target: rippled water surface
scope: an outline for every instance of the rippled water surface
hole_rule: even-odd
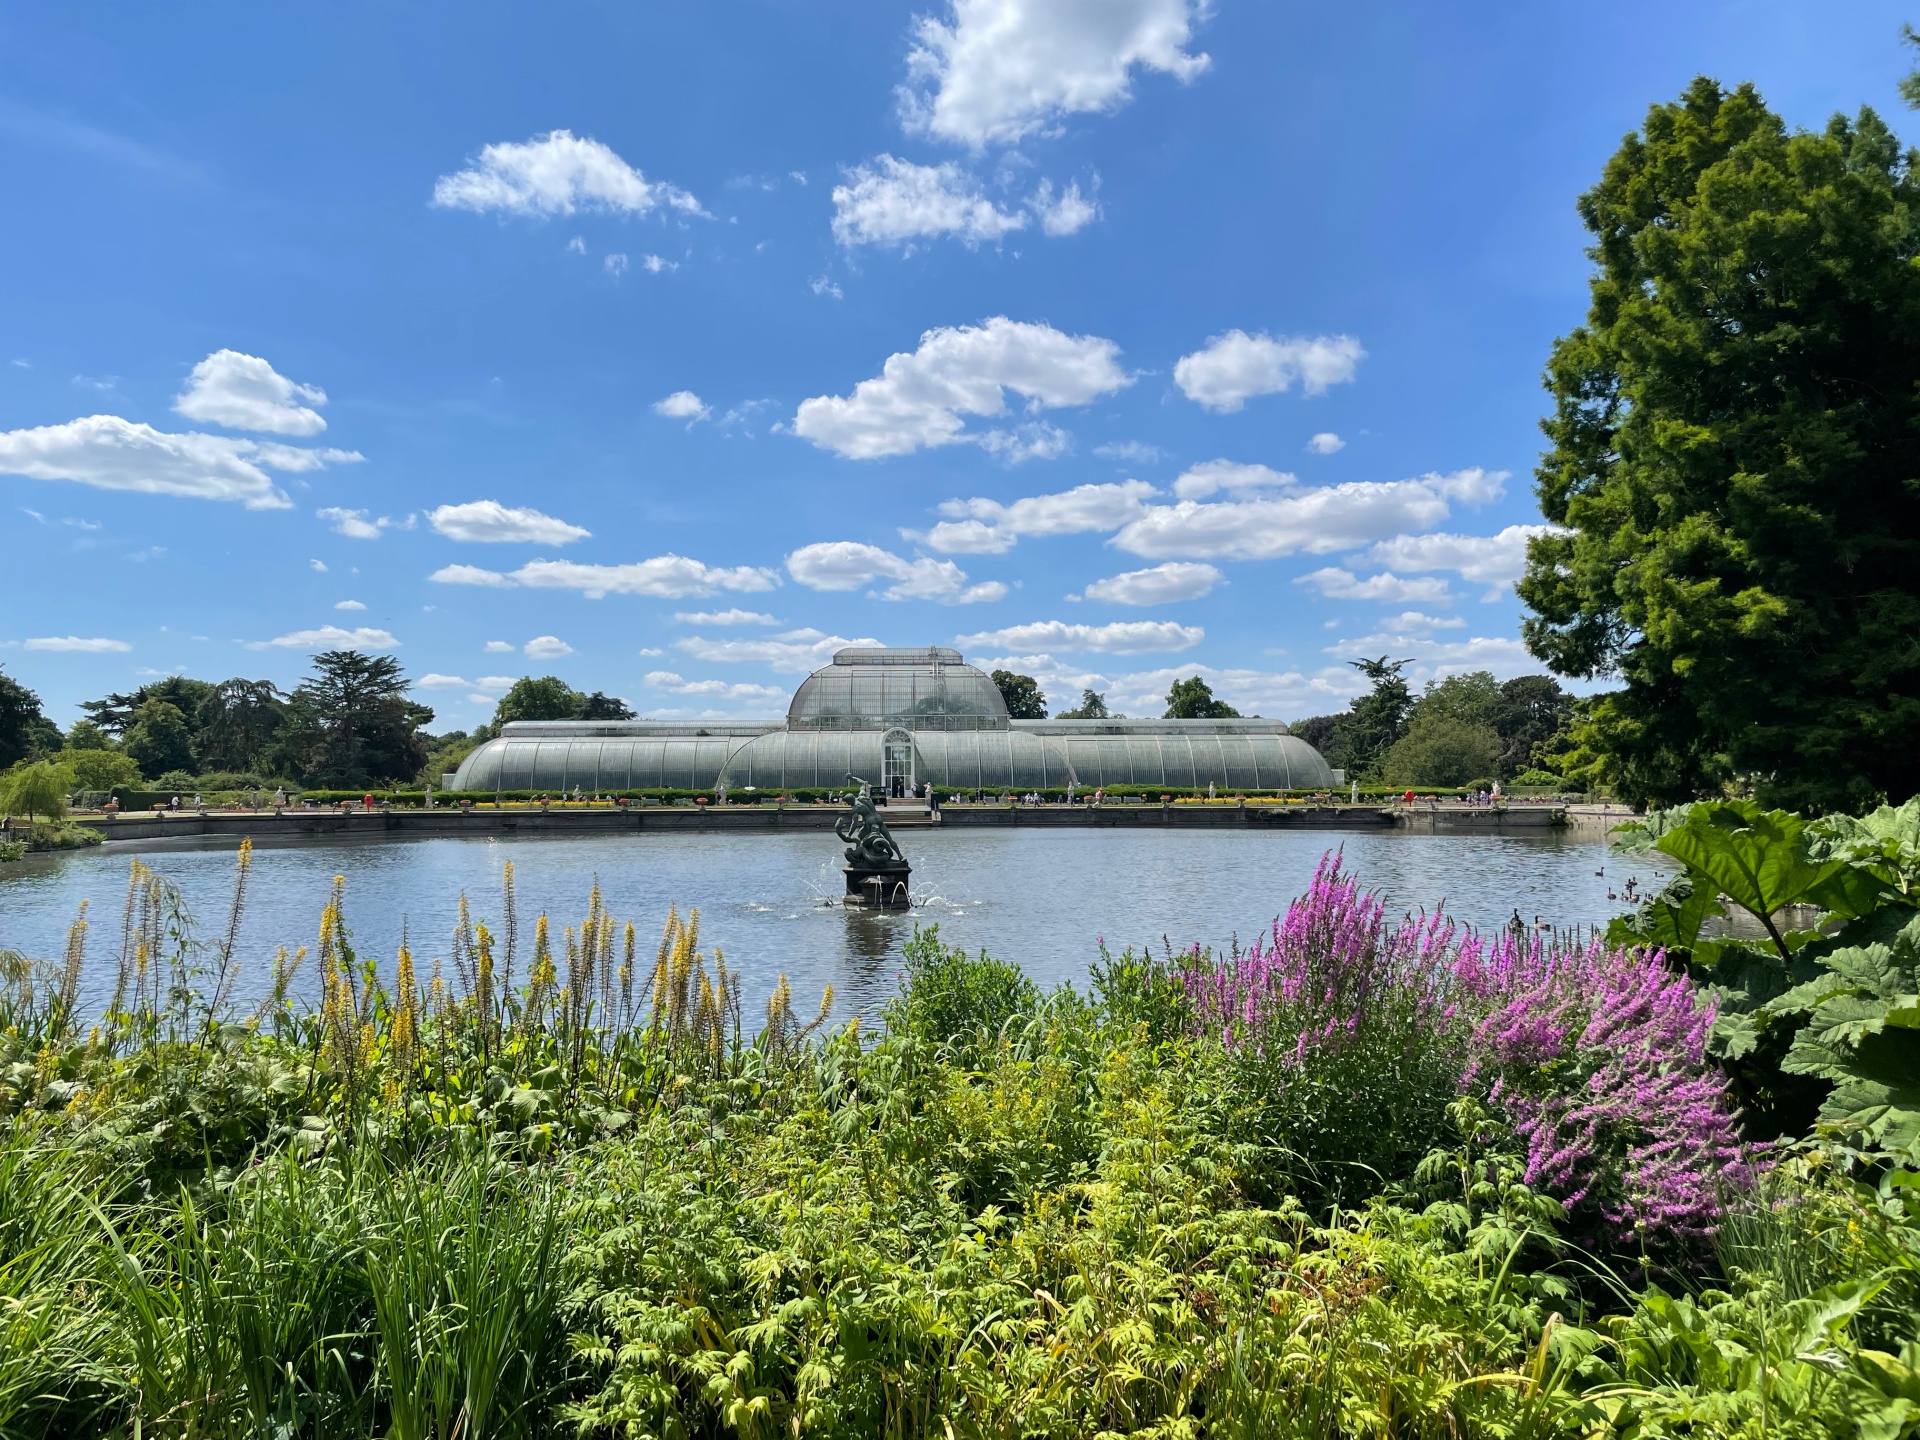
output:
[[[968,829],[901,833],[914,868],[915,909],[909,914],[866,914],[827,903],[840,892],[839,846],[825,832],[284,842],[258,847],[241,934],[242,992],[256,991],[276,945],[311,944],[331,878],[345,876],[349,923],[359,952],[391,958],[405,924],[423,969],[446,950],[459,894],[468,893],[477,919],[498,917],[502,865],[514,862],[525,946],[534,916],[546,909],[556,925],[578,922],[596,876],[616,917],[636,921],[648,955],[670,904],[701,909],[703,939],[747,975],[750,1003],[765,995],[781,970],[792,978],[797,1003],[832,983],[840,1013],[870,1006],[893,989],[902,945],[917,924],[938,922],[943,937],[1021,964],[1044,985],[1082,979],[1102,936],[1112,946],[1243,942],[1270,922],[1306,884],[1325,850],[1344,846],[1348,868],[1382,893],[1392,915],[1441,902],[1466,923],[1488,929],[1518,915],[1563,926],[1599,924],[1628,906],[1607,896],[1633,874],[1644,888],[1652,868],[1627,862],[1597,841],[1371,833]],[[0,946],[56,956],[79,901],[94,902],[87,996],[97,1002],[109,989],[129,852],[108,847],[0,867]],[[138,853],[182,890],[204,935],[223,930],[232,888],[234,843],[195,840],[152,843]]]

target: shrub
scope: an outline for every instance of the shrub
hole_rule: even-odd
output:
[[[1040,998],[1036,987],[1019,967],[981,955],[971,958],[963,949],[942,944],[937,925],[916,928],[913,938],[904,946],[900,993],[886,1007],[887,1028],[940,1046],[955,1042],[963,1049],[974,1050],[982,1040],[992,1040],[1012,1021],[1032,1013]]]
[[[1504,933],[1489,946],[1474,937],[1461,945],[1452,969],[1462,1003],[1480,1007],[1462,1085],[1480,1087],[1510,1117],[1527,1153],[1526,1183],[1548,1190],[1574,1211],[1590,1210],[1607,1239],[1622,1248],[1661,1251],[1712,1237],[1729,1194],[1752,1187],[1754,1159],[1739,1137],[1725,1079],[1705,1056],[1714,1012],[1691,980],[1665,966],[1661,952],[1608,947],[1596,940],[1584,948]]]
[[[1387,928],[1382,901],[1344,873],[1337,854],[1324,857],[1310,887],[1251,949],[1216,962],[1200,951],[1190,952],[1181,975],[1202,1028],[1222,1041],[1246,1120],[1262,1144],[1277,1152],[1282,1176],[1309,1194],[1336,1201],[1406,1175],[1445,1132],[1445,1110],[1458,1088],[1457,1024],[1445,1004],[1442,980],[1455,926],[1438,913],[1397,929]]]

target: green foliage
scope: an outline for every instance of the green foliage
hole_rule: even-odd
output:
[[[122,745],[123,753],[137,765],[144,775],[158,776],[170,771],[193,772],[197,767],[192,742],[192,732],[182,711],[169,701],[155,697],[142,702],[126,732]]]
[[[1727,92],[1701,77],[1675,103],[1655,106],[1579,204],[1598,261],[1588,322],[1556,343],[1546,376],[1557,407],[1544,425],[1552,446],[1536,473],[1543,515],[1566,531],[1534,538],[1519,593],[1533,613],[1523,628],[1530,649],[1563,676],[1618,675],[1624,685],[1593,700],[1577,733],[1604,780],[1632,802],[1678,803],[1748,776],[1768,801],[1837,810],[1920,790],[1920,658],[1909,642],[1920,621],[1920,495],[1910,483],[1920,456],[1909,403],[1920,373],[1920,228],[1911,223],[1920,179],[1883,122],[1869,110],[1813,133],[1790,133],[1749,85]]]
[[[1077,707],[1060,712],[1055,718],[1062,719],[1095,720],[1114,718],[1124,718],[1111,715],[1105,702],[1104,695],[1091,689],[1083,689],[1081,700]]]
[[[42,714],[40,700],[36,693],[0,671],[0,769],[9,768],[24,759],[35,758],[58,750],[63,743],[58,728]]]
[[[406,700],[407,681],[398,662],[390,656],[369,656],[356,651],[332,651],[313,656],[314,673],[289,696],[276,759],[287,761],[287,768],[307,783],[347,787],[405,780],[418,773],[426,755],[418,730],[432,719],[432,711]]]
[[[942,944],[937,925],[917,928],[904,950],[900,992],[886,1010],[889,1028],[937,1046],[955,1044],[968,1054],[992,1047],[1007,1026],[1032,1014],[1040,998],[1034,984],[1019,968],[985,956],[969,957],[964,950]]]
[[[1821,1127],[1867,1150],[1886,1153],[1903,1165],[1920,1166],[1920,916],[1914,917],[1886,943],[1842,947],[1822,956],[1822,973],[1767,1003],[1768,1016],[1807,1016],[1782,1063],[1783,1071],[1836,1082],[1820,1111]]]
[[[71,751],[84,751],[105,750],[113,748],[113,739],[99,724],[90,719],[80,719],[70,727],[66,737],[66,750]]]
[[[1337,769],[1350,769],[1347,742],[1352,723],[1351,714],[1308,717],[1289,726],[1290,733],[1302,739],[1319,751],[1330,767]]]
[[[1349,662],[1374,686],[1370,692],[1353,700],[1345,733],[1344,765],[1351,777],[1374,778],[1387,754],[1403,733],[1413,700],[1407,684],[1400,672],[1410,660],[1393,661],[1385,656]]]
[[[997,668],[990,673],[990,678],[999,690],[1007,707],[1011,719],[1039,719],[1047,717],[1046,698],[1033,678]]]
[[[1440,714],[1430,718],[1418,710],[1412,724],[1385,756],[1381,769],[1384,780],[1393,785],[1461,787],[1477,778],[1494,774],[1502,751],[1500,736],[1489,726]]]
[[[139,785],[142,777],[139,767],[131,757],[117,750],[102,748],[70,748],[61,755],[61,766],[70,778],[71,788],[91,792],[110,792],[117,788]]]
[[[502,725],[517,721],[571,720],[578,717],[587,697],[555,676],[535,678],[528,676],[515,681],[498,703],[492,723],[496,733]]]
[[[1525,1182],[1523,1156],[1475,1100],[1400,1108],[1417,1015],[1394,1020],[1371,1063],[1289,1088],[1197,1033],[1172,958],[1103,955],[1085,994],[1038,995],[1016,968],[960,953],[920,931],[882,1034],[853,1023],[813,1041],[777,989],[759,1036],[745,1035],[735,979],[676,915],[651,954],[592,897],[576,925],[475,922],[463,896],[443,968],[424,984],[409,952],[378,969],[355,951],[339,889],[319,924],[317,1009],[290,1000],[303,955],[271,957],[232,1004],[231,946],[197,940],[176,892],[136,864],[114,995],[97,1027],[75,1007],[88,927],[77,924],[63,963],[0,966],[0,1434],[215,1437],[855,1437],[1519,1440],[1610,1434],[1900,1436],[1913,1430],[1920,1258],[1911,1174],[1858,1183],[1829,1152],[1792,1152],[1723,1237],[1724,1274],[1702,1268],[1632,1287],[1568,1245],[1560,1205]],[[1397,1136],[1399,1184],[1355,1184],[1341,1210],[1313,1213],[1274,1180]],[[1277,1112],[1320,1125],[1300,1156],[1273,1144]]]
[[[1631,920],[1615,920],[1609,938],[1661,946],[1685,960],[1712,989],[1718,1011],[1712,1039],[1758,1129],[1775,1133],[1803,1130],[1817,1115],[1824,1130],[1910,1163],[1920,1158],[1920,1001],[1911,959],[1920,935],[1911,893],[1902,885],[1908,834],[1920,807],[1882,808],[1863,820],[1837,816],[1815,822],[1746,801],[1698,803],[1626,826],[1628,844],[1661,852],[1684,865],[1684,874],[1648,900]],[[1725,901],[1744,912],[1764,940],[1709,932]],[[1819,923],[1796,930],[1785,918],[1792,907],[1814,907]]]
[[[211,689],[196,711],[197,734],[194,745],[203,766],[248,772],[265,762],[283,726],[286,712],[285,697],[271,681],[232,678]]]
[[[0,777],[0,815],[59,820],[65,816],[68,779],[64,769],[45,760],[17,765]]]
[[[1196,675],[1185,680],[1175,680],[1170,687],[1164,719],[1218,719],[1239,718],[1239,711],[1215,698],[1209,686],[1200,676]]]
[[[585,721],[592,720],[618,721],[636,719],[636,712],[621,698],[606,695],[603,691],[596,691],[583,697],[575,718]]]

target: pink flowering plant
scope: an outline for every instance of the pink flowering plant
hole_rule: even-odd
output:
[[[1668,967],[1660,951],[1522,937],[1508,933],[1489,941],[1469,936],[1458,948],[1450,970],[1456,1005],[1477,1016],[1466,1047],[1461,1089],[1483,1092],[1526,1150],[1525,1183],[1553,1195],[1611,1244],[1629,1250],[1665,1250],[1711,1239],[1731,1195],[1751,1188],[1755,1159],[1740,1139],[1725,1077],[1706,1056],[1714,1009],[1691,978]]]
[[[1275,1183],[1331,1202],[1407,1178],[1426,1151],[1447,1142],[1446,1106],[1462,1094],[1482,1098],[1524,1157],[1524,1182],[1560,1201],[1582,1227],[1612,1247],[1651,1252],[1702,1241],[1712,1235],[1730,1193],[1750,1186],[1754,1161],[1740,1141],[1724,1078],[1705,1052],[1714,1012],[1696,983],[1666,965],[1661,952],[1503,933],[1490,939],[1463,930],[1437,909],[1389,926],[1382,901],[1327,856],[1309,887],[1253,946],[1219,959],[1196,949],[1182,957],[1180,973],[1197,1030],[1219,1041],[1244,1136],[1275,1160]]]
[[[1439,912],[1389,927],[1381,900],[1344,871],[1337,854],[1324,857],[1309,888],[1251,947],[1218,959],[1196,948],[1181,957],[1180,974],[1198,1030],[1217,1037],[1224,1051],[1241,1139],[1266,1155],[1274,1186],[1334,1203],[1378,1191],[1380,1183],[1403,1175],[1448,1134],[1446,1107],[1455,1098],[1467,1022],[1449,1002],[1449,967],[1457,927]]]

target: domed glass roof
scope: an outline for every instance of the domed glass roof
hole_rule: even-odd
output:
[[[847,648],[836,653],[831,664],[813,673],[798,689],[788,709],[788,730],[926,730],[1007,729],[1010,722],[1004,700],[988,674],[965,663],[959,651],[938,647],[910,648]]]

